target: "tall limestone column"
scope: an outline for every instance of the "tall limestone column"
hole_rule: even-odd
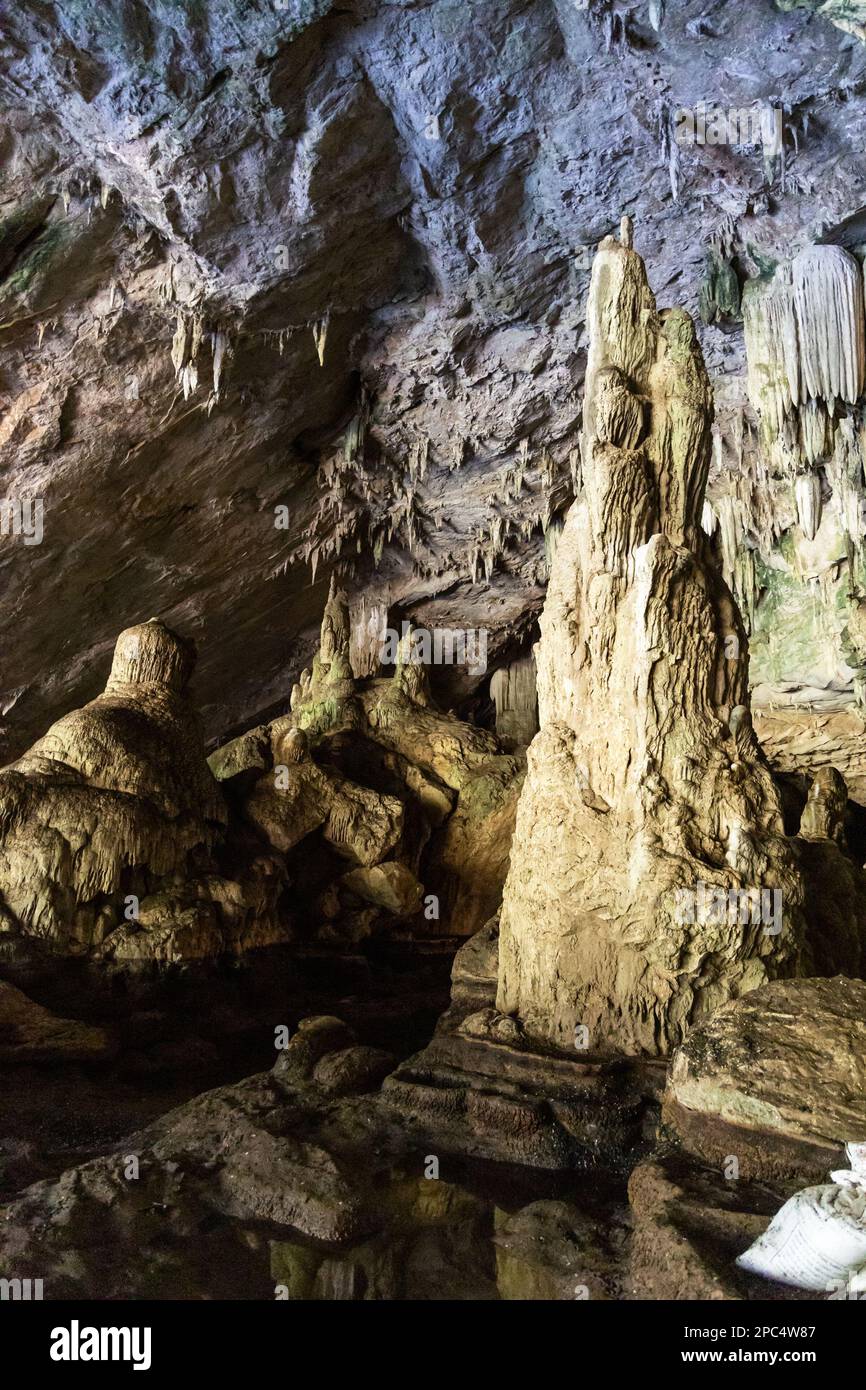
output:
[[[594,262],[588,309],[590,341],[582,443],[585,497],[573,505],[557,548],[537,650],[540,731],[530,747],[528,776],[522,791],[501,920],[498,1008],[519,1017],[529,1038],[573,1048],[576,1028],[592,1050],[665,1055],[699,1018],[769,979],[801,972],[804,962],[801,877],[783,826],[779,798],[750,727],[747,643],[737,608],[710,556],[700,520],[711,450],[712,395],[692,321],[681,309],[657,311],[641,257],[631,249],[631,227],[625,218],[622,242],[606,237]]]

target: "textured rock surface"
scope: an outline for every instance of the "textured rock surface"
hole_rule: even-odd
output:
[[[111,1055],[112,1046],[104,1030],[68,1019],[59,1018],[33,1001],[10,984],[0,981],[0,1061],[4,1065],[55,1062],[98,1061]]]
[[[765,1230],[771,1218],[796,1187],[739,1180],[731,1181],[717,1171],[693,1165],[677,1157],[639,1164],[628,1182],[634,1232],[629,1253],[629,1272],[624,1281],[626,1298],[685,1301],[717,1301],[792,1298],[792,1291],[736,1269],[735,1260]]]
[[[82,709],[65,716],[17,762],[0,773],[0,913],[5,931],[41,938],[54,949],[72,954],[96,948],[115,960],[194,958],[241,950],[281,939],[274,906],[280,885],[279,865],[261,856],[237,882],[220,876],[216,853],[225,836],[227,813],[220,791],[207,766],[198,718],[185,694],[195,658],[193,647],[156,620],[121,633],[105,693]]]
[[[292,712],[245,734],[211,755],[210,766],[225,788],[236,817],[256,833],[269,849],[285,856],[293,879],[307,896],[319,892],[311,925],[331,936],[360,940],[373,932],[376,920],[399,918],[419,932],[471,935],[498,909],[508,861],[523,764],[505,751],[497,736],[439,711],[432,698],[424,665],[398,662],[392,679],[356,679],[349,660],[351,623],[347,596],[332,584],[322,621],[319,652],[292,691]],[[317,868],[310,849],[318,832],[331,855]]]
[[[789,773],[814,772],[820,768],[834,768],[845,777],[850,797],[861,805],[866,805],[866,722],[859,711],[849,707],[823,710],[820,703],[808,710],[794,708],[756,709],[754,721],[756,732],[771,765],[779,771]]]
[[[490,627],[496,664],[524,646],[544,593],[546,546],[570,496],[580,417],[587,254],[625,209],[640,213],[643,246],[657,289],[697,312],[709,256],[740,285],[765,262],[792,259],[822,224],[856,247],[862,199],[866,52],[830,22],[849,6],[676,3],[653,28],[649,7],[548,0],[421,4],[305,0],[185,9],[165,0],[134,0],[121,19],[100,7],[22,0],[6,18],[1,81],[5,111],[0,249],[0,457],[7,496],[45,497],[45,543],[2,546],[3,755],[16,758],[58,715],[99,693],[98,664],[124,625],[155,612],[197,639],[203,655],[195,690],[209,740],[273,714],[313,652],[332,561],[358,567],[349,587],[404,603],[418,622]],[[703,341],[712,376],[726,388],[715,491],[745,579],[769,486],[750,452],[743,338],[737,317],[708,325]],[[703,101],[729,109],[785,104],[785,162],[766,187],[759,146],[680,146],[670,137],[673,112]],[[779,479],[781,526],[797,523],[790,478]],[[783,673],[802,681],[810,668],[794,653]],[[274,529],[274,506],[289,506],[288,530]]]
[[[727,1155],[738,1155],[743,1176],[797,1176],[821,1182],[829,1170],[843,1165],[845,1143],[866,1140],[866,1075],[866,983],[837,977],[832,979],[776,982],[725,1006],[693,1033],[672,1061],[663,1115],[689,1149],[708,1162],[721,1165]]]
[[[665,1054],[706,1012],[773,976],[797,973],[803,956],[802,879],[783,830],[781,803],[750,726],[746,645],[737,610],[710,557],[699,524],[709,463],[712,402],[691,319],[678,309],[658,314],[641,259],[631,248],[627,225],[622,243],[606,239],[594,263],[589,309],[590,347],[583,447],[585,499],[570,510],[556,555],[536,652],[541,730],[531,746],[501,915],[498,1008],[518,1015],[529,1036],[561,1046],[573,1045],[576,1027],[585,1027],[592,1047]],[[779,893],[785,918],[773,934],[752,912],[748,923],[694,905],[700,884],[727,894],[769,889]]]
[[[249,731],[205,759],[199,720],[185,692],[195,659],[194,648],[155,619],[121,634],[105,693],[83,709],[63,717],[21,760],[0,772],[0,923],[7,934],[39,938],[61,953],[96,953],[119,964],[211,958],[267,946],[300,934],[359,941],[389,918],[432,932],[471,934],[497,909],[507,866],[521,766],[491,735],[435,711],[424,683],[416,690],[400,670],[391,681],[366,682],[363,700],[347,664],[349,617],[344,595],[332,591],[322,624],[321,649],[290,714]]]

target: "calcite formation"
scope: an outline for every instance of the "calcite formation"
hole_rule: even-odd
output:
[[[530,656],[513,662],[497,671],[491,680],[490,693],[496,707],[496,730],[503,738],[510,739],[517,745],[528,746],[538,729],[536,678],[535,660]]]
[[[220,874],[216,854],[224,838],[228,815],[218,787],[208,768],[198,718],[185,692],[195,661],[195,648],[156,619],[121,633],[104,693],[85,707],[61,718],[23,757],[0,773],[0,920],[5,931],[38,938],[55,950],[75,954],[94,950],[115,960],[193,958],[267,944],[281,935],[273,915],[276,894],[281,884],[281,867],[264,856],[237,882]]]
[[[785,425],[791,423],[790,445],[799,444],[808,463],[825,456],[828,410],[831,417],[836,405],[855,404],[863,391],[866,362],[866,325],[864,321],[863,273],[856,259],[840,245],[817,245],[803,249],[790,263],[779,264],[774,273],[748,283],[744,304],[749,395],[762,420],[769,444],[785,437]]]
[[[397,921],[431,931],[470,934],[497,908],[505,875],[521,768],[492,735],[434,710],[424,669],[401,654],[393,679],[356,681],[349,661],[350,623],[345,594],[333,586],[322,618],[320,650],[291,697],[292,712],[244,733],[206,759],[199,721],[185,691],[196,658],[193,646],[156,619],[121,633],[105,693],[62,719],[16,763],[0,772],[0,922],[7,933],[40,939],[54,951],[95,955],[119,963],[211,958],[307,937],[355,941]]]
[[[803,881],[784,833],[780,800],[750,726],[746,637],[734,602],[711,560],[700,523],[710,456],[711,394],[692,320],[681,310],[658,311],[628,226],[622,242],[605,238],[594,262],[588,312],[590,343],[582,450],[585,497],[571,508],[557,550],[537,649],[540,732],[531,746],[502,908],[498,1009],[519,1016],[528,1037],[567,1048],[584,1029],[592,1047],[653,1055],[667,1053],[699,1018],[771,978],[798,973],[804,961]],[[782,907],[778,925],[763,919],[755,904],[768,889]]]
[[[392,677],[356,679],[351,663],[352,625],[346,594],[332,583],[322,620],[319,652],[292,692],[290,713],[240,736],[211,755],[210,763],[238,819],[286,861],[290,872],[316,900],[307,926],[330,939],[361,939],[397,919],[423,932],[471,935],[499,908],[523,767],[492,734],[438,711],[431,697],[427,668],[412,656],[411,629],[399,643]],[[309,850],[313,834],[318,832],[333,857],[311,870]]]
[[[847,41],[825,16],[857,12],[854,0],[813,1],[786,14],[763,0],[733,6],[641,5],[481,0],[475,5],[336,5],[327,0],[181,6],[174,0],[142,0],[128,25],[101,6],[69,0],[46,13],[41,0],[21,0],[4,15],[8,60],[0,71],[6,141],[0,153],[1,462],[6,497],[46,496],[44,546],[4,545],[0,760],[12,761],[63,713],[92,698],[90,652],[104,648],[136,612],[195,613],[202,658],[195,681],[208,741],[261,720],[284,698],[287,644],[293,643],[292,680],[311,660],[326,585],[309,592],[314,555],[318,582],[336,563],[353,599],[372,589],[431,623],[489,624],[497,658],[512,657],[514,626],[542,606],[547,541],[570,500],[588,250],[608,228],[611,206],[639,206],[659,283],[678,283],[683,304],[698,301],[705,248],[715,242],[741,279],[750,244],[778,257],[795,253],[820,221],[833,223],[858,207],[866,47]],[[759,152],[659,143],[665,104],[711,104],[726,71],[725,106],[775,105],[784,93],[787,182],[762,191]],[[710,330],[704,346],[714,379],[743,371],[740,334]],[[337,505],[322,515],[318,467],[355,450]],[[733,313],[737,287],[726,272],[713,302]],[[671,163],[677,163],[678,216],[670,218]],[[737,229],[731,262],[719,231],[731,221]],[[290,509],[288,530],[274,531],[274,507]],[[593,11],[618,28],[610,47]],[[73,539],[79,580],[68,582]]]

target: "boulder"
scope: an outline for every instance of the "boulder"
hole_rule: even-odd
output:
[[[4,1065],[99,1061],[112,1056],[116,1048],[102,1029],[57,1016],[36,1003],[12,985],[0,981],[0,1060]]]
[[[630,1176],[628,1190],[633,1227],[624,1297],[635,1300],[722,1301],[791,1297],[791,1292],[737,1269],[735,1261],[761,1233],[789,1194],[789,1188],[726,1178],[721,1171],[712,1172],[677,1155],[662,1160],[639,1163]]]
[[[706,1162],[721,1166],[733,1155],[743,1176],[798,1177],[805,1182],[824,1181],[829,1170],[844,1167],[845,1142],[866,1142],[866,982],[842,978],[777,981],[726,1005],[693,1032],[673,1058],[663,1105],[663,1119],[687,1149]]]
[[[343,886],[362,899],[396,916],[403,917],[411,916],[420,909],[423,899],[423,887],[407,867],[396,861],[389,861],[369,867],[359,867],[344,875],[341,881]]]

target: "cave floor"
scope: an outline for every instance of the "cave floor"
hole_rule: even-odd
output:
[[[426,1045],[447,999],[452,949],[432,942],[425,953],[398,947],[350,957],[276,950],[249,966],[97,986],[83,969],[58,973],[37,960],[3,966],[39,1003],[107,1030],[116,1050],[98,1063],[4,1066],[0,1071],[0,1188],[11,1245],[52,1276],[48,1297],[198,1299],[426,1300],[712,1298],[793,1298],[798,1293],[732,1274],[733,1261],[787,1195],[782,1188],[747,1186],[735,1201],[716,1177],[657,1150],[558,1174],[455,1156],[420,1141],[372,1094],[313,1111],[284,1100],[266,1115],[265,1129],[338,1158],[341,1172],[355,1170],[367,1186],[364,1222],[329,1240],[292,1227],[294,1217],[271,1219],[270,1197],[250,1220],[250,1203],[202,1199],[229,1129],[271,1106],[274,1029],[313,1015],[339,1015],[364,1045],[387,1050],[398,1063]],[[114,1173],[128,1146],[138,1153],[141,1134],[172,1123],[187,1110],[200,1152],[165,1164],[172,1190],[147,1182],[148,1199],[134,1202]],[[342,1203],[310,1168],[300,1183],[300,1210],[321,1200],[329,1213]],[[228,1110],[214,1117],[211,1098],[228,1098]],[[257,1156],[245,1148],[244,1159],[254,1171]]]

